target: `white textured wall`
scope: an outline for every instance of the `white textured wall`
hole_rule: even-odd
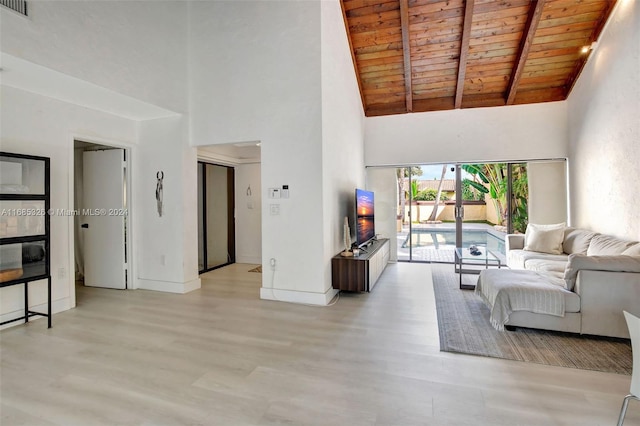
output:
[[[200,287],[200,281],[197,275],[197,154],[195,148],[188,146],[186,119],[181,117],[174,117],[139,122],[139,149],[137,155],[133,157],[134,169],[134,210],[137,227],[136,249],[139,288],[182,293],[190,291]],[[163,216],[158,215],[155,194],[158,171],[164,172],[163,187]]]
[[[528,212],[529,223],[542,224],[552,224],[568,221],[567,208],[567,173],[565,161],[556,161],[552,162],[528,162],[527,165],[529,193]]]
[[[571,218],[573,225],[640,241],[640,199],[637,195],[640,184],[638,169],[640,162],[640,18],[640,2],[631,0],[621,0],[616,10],[568,99],[569,109]]]
[[[132,121],[8,87],[2,86],[1,95],[0,121],[2,125],[0,132],[0,144],[3,151],[49,157],[51,161],[51,208],[72,210],[74,206],[72,187],[73,177],[74,137],[91,142],[115,144],[129,147],[136,152],[136,123]],[[75,293],[73,239],[73,216],[52,216],[51,221],[51,262],[53,311],[58,312],[75,306]],[[23,302],[23,289],[21,285],[3,289],[0,301],[0,319],[4,320],[20,316],[19,311]],[[34,285],[30,298],[31,307],[46,302],[46,291],[44,286]],[[59,277],[60,269],[64,270],[64,278]]]
[[[235,182],[236,214],[235,218],[236,222],[236,261],[239,263],[247,263],[260,264],[262,260],[261,248],[262,242],[261,232],[262,232],[261,220],[262,206],[261,176],[261,168],[260,164],[244,164],[235,167]],[[247,190],[250,186],[251,191],[251,195],[247,195]]]
[[[34,1],[28,3],[29,19],[7,10],[0,10],[1,50],[12,55],[121,93],[178,112],[187,112],[187,3],[179,1],[146,2],[142,1]]]
[[[326,282],[323,246],[321,82],[320,33],[320,2],[277,2],[248,1],[244,2],[195,2],[190,4],[190,69],[191,141],[195,146],[261,140],[262,224],[262,262],[265,266],[262,297],[268,297],[314,303],[324,299]],[[290,185],[291,198],[276,200],[266,198],[267,188],[285,185]],[[270,215],[270,204],[278,204],[279,215]],[[276,258],[277,266],[273,273],[268,266],[270,258]]]
[[[325,283],[325,289],[331,289],[331,258],[344,249],[343,238],[343,226],[345,217],[349,218],[352,237],[355,236],[355,213],[354,200],[356,187],[365,188],[364,157],[364,116],[340,5],[337,0],[321,2],[322,30],[322,115],[323,199]]]
[[[365,118],[365,162],[366,166],[385,165],[400,165],[464,161],[468,162],[560,158],[566,158],[568,153],[567,140],[567,102],[548,103],[486,108],[466,109]]]
[[[222,1],[190,3],[190,75],[191,132],[192,144],[197,146],[266,139],[278,139],[285,135],[304,135],[311,114],[319,120],[320,84],[320,2]]]
[[[375,226],[376,234],[380,234],[384,238],[389,238],[390,242],[390,261],[397,261],[398,246],[397,229],[397,221],[396,221],[398,197],[398,188],[395,168],[368,168],[366,173],[367,189],[374,192],[375,208]]]

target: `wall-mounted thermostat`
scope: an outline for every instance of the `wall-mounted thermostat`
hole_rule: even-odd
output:
[[[269,188],[268,191],[268,197],[271,198],[280,198],[281,196],[280,189],[278,188]]]
[[[282,185],[282,189],[281,196],[283,198],[289,198],[289,185]]]

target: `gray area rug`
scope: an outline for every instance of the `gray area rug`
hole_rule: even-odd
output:
[[[567,367],[631,375],[632,369],[632,354],[630,340],[579,335],[575,334],[523,328],[501,332],[494,329],[489,322],[489,310],[473,290],[459,290],[458,275],[454,273],[454,265],[432,264],[433,283],[436,302],[441,351],[461,353]]]

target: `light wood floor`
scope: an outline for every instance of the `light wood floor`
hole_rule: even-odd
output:
[[[342,294],[336,306],[314,307],[259,300],[260,274],[246,272],[254,266],[238,264],[203,275],[202,289],[183,296],[155,292],[78,288],[78,308],[54,316],[54,327],[47,331],[43,319],[1,331],[1,426],[18,425],[308,425],[615,425],[623,396],[628,393],[631,377],[440,352],[430,270],[428,264],[390,264],[371,294]],[[640,404],[632,400],[625,426],[640,425]]]

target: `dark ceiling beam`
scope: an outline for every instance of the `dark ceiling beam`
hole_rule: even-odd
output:
[[[546,0],[538,0],[537,2],[533,2],[528,15],[527,21],[525,25],[517,59],[516,65],[512,74],[510,82],[507,89],[506,105],[512,105],[515,100],[517,90],[532,43],[536,31],[539,23]]]
[[[457,79],[454,108],[458,109],[461,108],[464,88],[464,84],[469,46],[474,4],[474,0],[467,0],[465,3],[465,12],[463,26],[461,45],[459,59]]]
[[[341,0],[340,4],[347,37],[355,74],[357,82],[363,108],[365,108],[365,100],[362,83],[353,45],[349,28],[349,24],[347,18],[343,0]]]
[[[400,10],[401,26],[403,50],[404,70],[404,75],[406,102],[406,108],[407,112],[413,112],[412,82],[411,55],[409,37],[409,13],[408,0],[400,0]]]

